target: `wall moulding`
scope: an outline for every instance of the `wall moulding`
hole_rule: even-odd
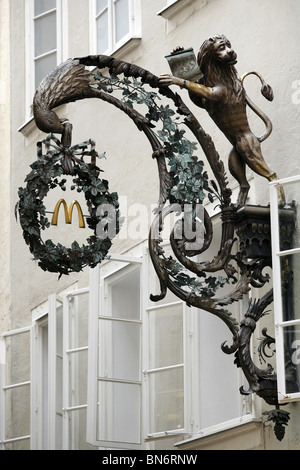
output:
[[[174,29],[180,24],[186,20],[191,14],[203,7],[210,1],[208,0],[177,0],[158,11],[157,15],[167,20],[167,33],[169,33]]]

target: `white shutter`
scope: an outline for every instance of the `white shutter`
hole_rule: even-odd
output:
[[[143,447],[142,424],[142,375],[141,354],[142,334],[141,303],[141,269],[142,262],[141,258],[132,258],[121,256],[111,257],[112,261],[107,265],[91,270],[90,289],[89,348],[88,393],[88,412],[87,439],[89,443],[99,446],[123,449],[138,449]]]
[[[63,449],[68,450],[86,450],[87,393],[88,348],[88,322],[89,300],[89,288],[76,289],[62,295],[63,305],[63,327],[62,366],[62,382],[63,386],[62,401],[63,425]]]
[[[300,220],[299,209],[294,211],[289,207],[281,208],[278,204],[278,197],[279,191],[284,191],[287,204],[293,201],[299,206],[300,196],[300,176],[295,176],[270,183],[271,223],[274,303],[276,350],[278,397],[279,404],[293,400],[300,400],[300,312],[299,308],[300,296],[300,231],[299,224]]]
[[[150,301],[150,294],[156,294],[159,288],[158,279],[154,271],[148,255],[148,249],[144,253],[148,263],[147,270],[148,274],[147,285],[144,292],[144,340],[146,347],[143,373],[144,375],[145,394],[147,406],[146,415],[146,430],[148,438],[155,439],[168,436],[181,435],[191,431],[191,418],[190,414],[191,406],[188,392],[192,369],[186,366],[186,360],[192,337],[190,327],[191,313],[184,303],[169,292],[166,298],[156,303]],[[168,245],[163,248],[168,251]]]
[[[42,310],[42,314],[34,318],[36,335],[36,340],[33,345],[34,371],[33,389],[34,397],[34,411],[33,415],[34,433],[33,448],[47,450],[83,450],[87,449],[86,440],[87,380],[88,318],[88,306],[89,288],[81,289],[72,286],[59,295],[50,295]]]
[[[31,442],[31,429],[32,425],[31,418],[32,404],[31,388],[32,366],[32,357],[31,353],[32,347],[33,330],[32,326],[6,332],[0,336],[0,397],[1,404],[0,429],[0,443],[3,450],[7,449],[16,450],[29,450]]]

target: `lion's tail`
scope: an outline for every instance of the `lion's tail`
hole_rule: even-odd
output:
[[[250,99],[246,94],[246,101],[250,108],[262,119],[266,126],[266,130],[264,134],[257,139],[262,142],[268,138],[272,131],[272,124],[270,120]],[[248,75],[253,74],[257,76],[260,80],[262,85],[261,92],[264,97],[270,101],[272,101],[274,97],[273,91],[270,85],[265,82],[261,75],[256,72],[249,72],[244,74],[241,78],[242,85],[244,80]]]

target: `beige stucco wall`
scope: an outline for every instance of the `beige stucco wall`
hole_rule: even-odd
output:
[[[10,307],[10,246],[10,222],[11,208],[10,185],[11,146],[10,135],[10,47],[9,0],[2,0],[0,3],[0,16],[1,20],[0,37],[1,46],[0,51],[0,121],[1,151],[0,159],[1,171],[0,200],[1,227],[0,234],[0,264],[1,268],[0,285],[0,330],[4,331],[10,328],[9,305]]]
[[[194,47],[196,53],[203,40],[212,35],[222,33],[227,35],[238,55],[237,69],[240,74],[252,70],[259,71],[274,89],[275,99],[271,104],[260,95],[260,85],[257,79],[250,77],[245,83],[250,96],[272,120],[274,128],[272,136],[262,145],[264,155],[269,165],[281,178],[300,173],[298,153],[300,137],[298,126],[300,110],[300,104],[293,102],[294,82],[300,78],[300,65],[297,60],[300,31],[297,23],[300,12],[299,0],[211,0],[207,2],[196,0],[189,2],[183,12],[166,21],[156,13],[167,5],[165,0],[142,0],[142,40],[140,45],[120,58],[137,64],[157,74],[170,72],[165,57],[176,46]],[[36,158],[36,142],[45,136],[34,129],[30,133],[26,125],[22,133],[17,130],[25,124],[25,31],[24,0],[0,0],[0,16],[6,19],[9,6],[12,15],[11,28],[11,48],[10,53],[12,68],[11,121],[9,117],[9,89],[8,85],[0,103],[0,124],[5,133],[5,150],[1,154],[3,184],[0,189],[0,202],[3,216],[6,221],[0,233],[1,241],[1,305],[7,313],[10,301],[9,296],[11,287],[11,319],[5,318],[5,326],[11,321],[12,329],[31,324],[31,310],[46,299],[49,294],[62,290],[77,280],[84,286],[87,281],[87,274],[65,276],[58,282],[58,275],[42,272],[32,260],[28,249],[23,240],[20,227],[14,218],[14,207],[17,200],[17,190],[30,170],[29,166]],[[131,209],[134,203],[144,204],[149,221],[151,214],[151,205],[158,201],[158,181],[156,163],[151,157],[151,149],[149,144],[129,119],[105,103],[87,100],[64,106],[60,113],[68,116],[74,127],[73,144],[92,138],[96,139],[98,153],[107,152],[107,159],[100,162],[112,191],[117,191]],[[65,53],[65,58],[89,55],[89,18],[87,0],[64,0],[67,28],[64,34],[68,36],[68,49]],[[230,145],[203,110],[197,109],[189,102],[187,92],[177,89],[193,110],[206,131],[212,136],[218,149],[226,164]],[[299,405],[290,405],[294,418],[287,431],[289,438],[282,443],[275,442],[272,433],[265,431],[265,448],[292,448],[298,446],[300,424]],[[268,202],[268,181],[254,175],[249,202],[261,204]],[[6,46],[0,50],[1,76],[8,84],[9,62],[9,44],[5,39],[9,32],[9,25],[7,20],[1,27],[1,42]],[[144,236],[134,239],[128,237],[115,241],[113,252],[125,252],[144,240]],[[255,116],[249,115],[255,132],[262,133],[263,127]],[[11,129],[11,175],[10,170],[10,125]],[[259,400],[256,406],[258,411],[262,405]],[[11,277],[10,287],[5,281]],[[229,175],[232,186],[237,186]],[[132,220],[129,214],[128,223]]]

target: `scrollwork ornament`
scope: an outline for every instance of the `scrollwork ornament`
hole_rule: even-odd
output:
[[[79,247],[76,242],[68,249],[49,240],[43,243],[41,233],[48,225],[43,199],[51,187],[58,186],[57,177],[72,174],[76,187],[84,190],[90,216],[87,221],[90,228],[95,230],[98,220],[95,214],[100,203],[114,204],[117,216],[117,232],[120,225],[117,195],[108,191],[108,183],[99,178],[99,169],[95,164],[96,154],[92,140],[71,148],[72,124],[58,117],[53,109],[63,104],[89,98],[95,98],[110,104],[127,115],[148,140],[158,167],[159,183],[159,198],[149,236],[149,253],[160,284],[160,291],[152,293],[151,300],[155,302],[165,298],[168,289],[188,305],[214,314],[226,324],[232,334],[232,345],[222,344],[222,350],[228,354],[235,353],[235,364],[242,369],[249,384],[249,390],[240,389],[242,394],[256,393],[269,404],[277,406],[276,374],[269,365],[264,369],[257,367],[251,357],[251,338],[257,323],[266,313],[265,309],[273,300],[272,289],[259,300],[251,302],[243,320],[239,324],[227,307],[243,298],[252,286],[259,288],[269,282],[269,276],[262,273],[263,269],[271,266],[267,226],[260,230],[261,237],[245,234],[245,222],[238,223],[239,212],[245,205],[250,186],[246,178],[245,163],[257,174],[271,180],[277,179],[276,173],[269,169],[262,156],[260,143],[268,137],[272,129],[271,121],[248,98],[243,85],[246,73],[240,80],[234,67],[237,58],[228,39],[221,35],[205,40],[199,51],[198,64],[203,76],[197,83],[176,76],[164,75],[159,78],[141,67],[104,55],[96,55],[66,60],[42,81],[35,94],[33,105],[35,122],[40,130],[52,135],[44,141],[47,151],[44,156],[39,146],[39,158],[32,166],[32,171],[26,178],[27,186],[19,190],[18,210],[24,238],[42,269],[67,274],[72,271],[80,271],[85,265],[94,266],[106,256],[111,245],[111,238],[100,239],[95,235],[88,239],[88,246]],[[211,138],[179,95],[170,89],[169,84],[188,89],[189,96],[195,105],[205,109],[234,147],[229,156],[228,169],[239,184],[239,196],[234,204],[224,165]],[[205,260],[204,254],[210,246],[214,235],[212,220],[205,207],[206,197],[211,204],[218,200],[221,216],[222,232],[219,250],[212,259]],[[161,238],[165,221],[173,212],[180,216],[170,234],[170,245],[174,256],[166,257]],[[250,130],[246,116],[246,105],[256,112],[266,125],[264,136],[256,137]],[[196,208],[202,206],[202,235],[193,229],[194,237],[186,236],[186,228],[197,226]],[[277,411],[267,417],[276,423],[281,437],[283,426],[287,424],[287,416]],[[269,100],[273,99],[272,90],[256,72],[251,72],[258,76],[262,84],[262,95]],[[199,144],[215,180],[210,181],[202,160],[197,158]],[[265,338],[259,347],[261,352],[274,341],[263,332]],[[217,296],[218,290],[226,283],[234,285],[221,296]],[[196,140],[196,144],[186,138],[184,125]],[[237,235],[240,241],[240,252],[233,254]],[[91,155],[94,164],[85,164],[83,155]],[[282,192],[280,199],[282,207],[286,201]],[[61,142],[54,138],[53,134],[61,134]],[[289,372],[292,381],[294,372],[292,366]],[[142,105],[142,113],[137,110],[138,105]],[[266,251],[260,252],[263,244]],[[227,276],[216,276],[218,272]]]

